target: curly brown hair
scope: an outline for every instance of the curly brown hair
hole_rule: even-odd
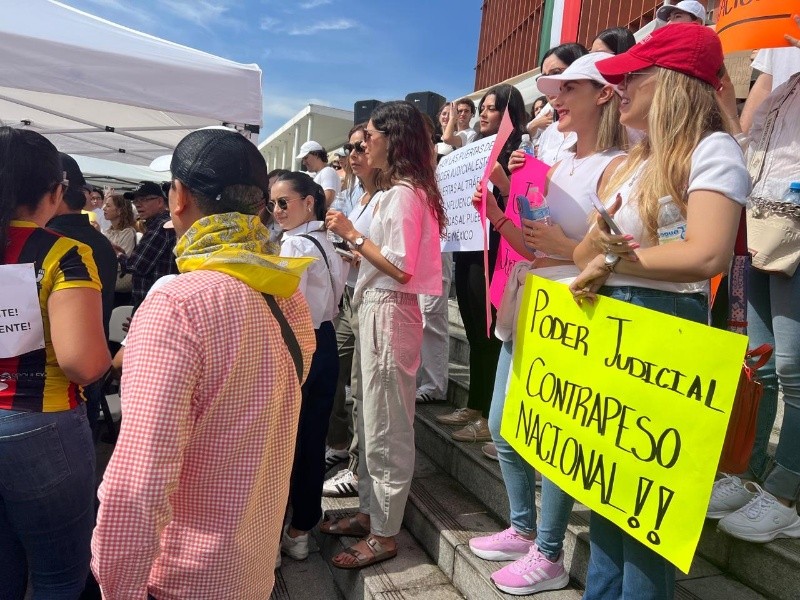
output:
[[[421,112],[413,104],[403,101],[391,101],[379,105],[371,115],[371,120],[375,128],[383,132],[387,139],[388,145],[387,168],[379,173],[377,181],[379,189],[386,189],[402,181],[406,181],[425,192],[429,208],[439,224],[440,235],[444,236],[447,220],[442,197],[435,178],[433,155],[433,146]]]

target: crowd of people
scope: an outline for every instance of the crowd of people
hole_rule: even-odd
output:
[[[738,108],[717,35],[706,26],[702,4],[686,0],[658,11],[665,24],[638,44],[624,27],[600,32],[589,50],[576,42],[557,46],[542,56],[537,98],[528,110],[518,89],[508,84],[493,86],[476,105],[466,97],[447,103],[431,119],[408,102],[385,102],[354,127],[334,160],[317,141],[303,143],[297,158],[304,171],[268,170],[264,158],[248,139],[222,126],[195,131],[180,141],[170,159],[168,183],[144,182],[125,194],[89,187],[76,161],[35,131],[0,126],[0,272],[38,300],[39,334],[13,337],[14,353],[0,360],[0,598],[76,599],[94,577],[106,599],[268,598],[282,554],[306,560],[311,530],[359,540],[332,558],[334,568],[357,569],[394,557],[414,470],[416,404],[445,401],[447,393],[447,301],[452,278],[470,350],[468,404],[436,417],[458,442],[485,442],[484,453],[499,462],[509,501],[509,528],[470,539],[469,550],[487,561],[509,561],[491,575],[500,591],[520,595],[567,587],[563,545],[574,499],[533,468],[500,434],[525,279],[529,273],[567,285],[579,304],[605,296],[700,323],[709,324],[709,279],[728,270],[744,206],[790,215],[796,238],[800,209],[786,211],[781,200],[787,186],[800,178],[800,41],[787,34],[793,48],[761,50],[753,65],[761,72],[743,109]],[[749,273],[749,345],[773,344],[776,357],[758,372],[765,386],[750,465],[745,473],[718,475],[707,512],[731,536],[755,542],[800,536],[796,503],[800,490],[800,316],[797,303],[799,250],[793,264],[779,272],[754,266]],[[524,258],[513,266],[498,312],[491,306],[491,336],[486,334],[485,264],[482,252],[441,253],[447,217],[435,173],[438,158],[498,132],[505,112],[513,128],[491,172],[490,189],[474,191],[476,210],[485,197],[489,234],[489,272],[493,274],[501,237]],[[671,563],[595,512],[590,522],[590,557],[584,599],[668,599],[674,596],[675,573]],[[527,162],[523,136],[532,138],[537,157],[550,166],[544,191],[551,219],[516,224],[505,216],[512,175]],[[121,376],[122,428],[95,499],[95,448],[98,409],[108,378]],[[133,317],[122,350],[107,343],[110,313],[116,306],[131,306]],[[322,496],[358,496],[357,513],[335,517],[323,515]],[[783,426],[774,458],[767,451],[781,389],[785,406]],[[614,234],[589,201],[596,193],[625,234]],[[2,316],[21,310],[4,298]],[[326,481],[328,470],[348,464]]]

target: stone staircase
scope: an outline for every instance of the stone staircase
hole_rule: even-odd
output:
[[[296,563],[284,557],[284,566],[279,572],[273,596],[274,600],[307,599],[445,600],[464,598],[471,600],[509,600],[515,597],[502,593],[490,582],[490,574],[502,564],[480,560],[469,551],[468,540],[474,536],[508,527],[508,502],[498,463],[483,457],[480,443],[457,443],[450,438],[452,428],[436,423],[435,415],[466,405],[469,380],[467,367],[468,347],[455,300],[450,300],[450,381],[447,404],[418,406],[416,420],[416,470],[399,540],[400,550],[397,558],[359,571],[344,571],[334,568],[322,569],[336,553],[356,540],[316,534],[316,545],[308,562]],[[707,521],[689,575],[679,573],[675,597],[680,600],[784,600],[800,598],[800,540],[780,540],[764,545],[744,543],[716,531],[716,522]],[[572,579],[567,589],[522,597],[543,600],[578,600],[582,595],[589,555],[588,532],[589,509],[577,504],[570,519],[564,547],[565,565]],[[358,499],[322,499],[325,510],[334,513],[354,512]],[[314,577],[325,583],[315,585]]]

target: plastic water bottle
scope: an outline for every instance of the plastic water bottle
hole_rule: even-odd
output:
[[[344,212],[349,208],[348,203],[343,193],[339,192],[336,196],[329,209],[340,212]],[[330,242],[334,244],[340,244],[344,241],[342,237],[332,231],[327,231],[327,237]]]
[[[671,197],[665,197],[660,200],[657,235],[660,245],[676,241],[684,240],[686,233],[686,221],[677,204],[673,201]]]
[[[783,202],[800,205],[800,182],[792,182],[789,187],[787,191],[782,198]]]
[[[529,134],[523,134],[521,138],[521,142],[519,146],[519,150],[522,150],[526,154],[531,156],[535,156],[533,145]]]
[[[531,204],[533,220],[542,222],[548,226],[552,224],[550,209],[545,196],[539,192],[538,188],[534,186],[533,191],[529,196]]]

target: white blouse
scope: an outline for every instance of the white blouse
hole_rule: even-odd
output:
[[[335,251],[332,243],[328,240],[326,231],[320,230],[324,223],[320,221],[311,221],[284,232],[281,244],[281,256],[290,257],[310,257],[317,258],[303,274],[298,288],[305,297],[310,309],[312,320],[317,330],[323,322],[330,321],[338,314],[338,306],[344,289],[347,265]],[[326,263],[315,244],[303,235],[309,235],[319,242],[325,252]]]

